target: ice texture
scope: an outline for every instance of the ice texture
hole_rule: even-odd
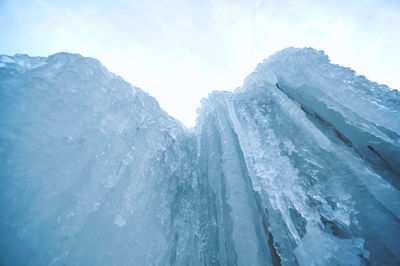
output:
[[[26,55],[0,55],[0,264],[5,265],[400,265],[400,93],[356,75],[353,70],[332,64],[324,53],[310,48],[287,48],[264,60],[235,92],[217,91],[203,99],[195,128],[188,129],[161,109],[155,99],[111,73],[95,59],[67,53],[60,53],[47,57],[30,57]]]

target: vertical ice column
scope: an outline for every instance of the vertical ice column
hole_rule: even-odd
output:
[[[224,219],[225,235],[218,238],[225,237],[225,241],[231,241],[234,243],[226,243],[233,248],[233,253],[236,258],[233,262],[229,256],[233,256],[232,251],[226,250],[227,261],[240,265],[270,265],[272,261],[270,255],[267,242],[268,240],[262,224],[262,214],[258,209],[256,199],[247,170],[239,142],[236,134],[232,127],[231,122],[227,116],[224,94],[216,94],[217,98],[212,98],[213,103],[213,119],[207,119],[208,123],[214,123],[219,138],[220,146],[220,160],[209,160],[208,164],[220,164],[220,175],[213,175],[214,172],[210,172],[208,177],[211,190],[216,194],[216,198],[223,201],[222,203],[217,202],[220,208],[216,210],[218,219]],[[216,136],[206,136],[202,135],[200,141],[207,141]],[[214,180],[219,177],[223,180]]]

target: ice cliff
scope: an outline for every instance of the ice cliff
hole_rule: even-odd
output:
[[[400,93],[356,75],[353,70],[332,64],[324,53],[310,48],[287,48],[265,59],[235,92],[214,92],[203,100],[195,129],[187,129],[161,109],[155,99],[106,70],[96,59],[60,52],[47,58],[22,55],[0,57],[0,264],[7,265],[400,265]]]

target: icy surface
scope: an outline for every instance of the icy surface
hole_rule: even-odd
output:
[[[0,56],[0,263],[4,265],[366,265],[400,265],[400,93],[369,81],[352,70],[331,64],[325,53],[309,48],[287,48],[266,59],[235,92],[215,92],[203,99],[195,130],[187,129],[161,109],[155,99],[106,70],[97,60],[75,54],[61,53],[46,58],[23,55]]]

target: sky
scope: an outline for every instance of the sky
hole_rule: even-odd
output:
[[[82,0],[0,0],[0,54],[12,55],[23,52],[32,56],[46,56],[62,51],[77,53],[99,59],[112,72],[121,76],[133,85],[139,87],[156,98],[164,110],[188,126],[195,126],[196,110],[200,105],[200,100],[214,90],[225,90],[232,91],[243,83],[245,77],[253,71],[259,62],[285,47],[311,47],[325,51],[333,63],[353,68],[359,75],[364,75],[370,80],[385,84],[394,89],[400,89],[400,0],[368,0],[359,1],[305,0],[282,1],[274,0],[258,1],[226,0],[169,0],[163,1],[141,0],[86,1]]]

